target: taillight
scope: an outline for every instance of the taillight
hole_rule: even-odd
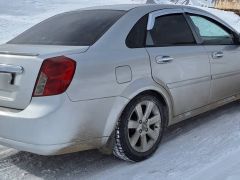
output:
[[[33,94],[34,97],[45,96],[57,95],[62,93],[66,91],[70,84],[73,78],[75,72],[76,66],[76,62],[71,59],[64,56],[60,56],[60,57],[49,58],[49,59],[44,60],[39,73],[35,86]]]

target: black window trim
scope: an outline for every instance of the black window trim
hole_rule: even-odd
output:
[[[238,34],[238,33],[234,31],[222,23],[210,17],[201,14],[185,11],[187,12],[179,13],[174,13],[164,14],[166,15],[179,14],[183,14],[184,17],[193,35],[196,42],[195,44],[180,44],[164,46],[152,46],[146,45],[147,34],[148,32],[147,28],[145,29],[144,44],[142,47],[128,47],[126,41],[125,42],[126,46],[131,49],[148,48],[166,47],[170,47],[187,46],[200,46],[202,45],[209,46],[211,45],[205,44],[204,45],[204,41],[198,34],[194,24],[190,17],[190,15],[193,15],[202,17],[208,19],[212,22],[212,21],[217,24],[221,27],[228,32],[233,35],[234,39],[234,44],[232,45],[240,45],[240,43],[237,39],[239,35]],[[147,15],[148,17],[151,12],[149,12],[140,18],[134,25],[128,35],[129,35],[132,30],[136,24],[137,24],[140,19]],[[160,15],[162,16],[157,16],[160,17],[165,15]],[[219,45],[220,44],[217,44],[215,45]],[[225,45],[223,44],[222,44],[221,45]],[[212,45],[214,45],[213,43]],[[227,45],[229,45],[228,43]],[[147,22],[148,24],[148,21]],[[127,38],[126,39],[127,41]]]
[[[136,49],[145,48],[146,46],[147,32],[147,25],[148,21],[149,13],[148,13],[144,15],[139,19],[137,21],[133,26],[129,32],[125,40],[125,44],[127,48],[128,47],[130,49]],[[138,21],[142,21],[140,20],[146,17],[147,15],[147,20],[145,26],[146,26],[144,30],[144,35],[143,40],[144,38],[144,42],[142,46],[143,47],[130,47],[127,42],[129,37],[129,36],[133,30],[135,26],[140,22]]]
[[[141,47],[129,47],[126,42],[127,42],[127,39],[130,33],[135,26],[143,17],[148,16],[152,12],[148,13],[143,16],[137,21],[129,32],[126,38],[125,43],[126,46],[131,49],[147,48],[151,48],[166,47],[171,47],[188,46],[198,46],[201,42],[201,41],[195,30],[192,26],[191,22],[189,22],[189,20],[185,12],[179,13],[180,12],[176,13],[171,13],[163,15],[158,16],[157,18],[159,17],[177,14],[179,15],[183,15],[184,19],[185,19],[187,24],[189,28],[192,33],[193,37],[195,41],[195,43],[193,44],[179,44],[171,45],[155,46],[147,45],[146,43],[147,37],[147,33],[148,35],[149,30],[147,30],[147,27],[148,21],[147,19],[146,25],[144,39],[144,45]]]

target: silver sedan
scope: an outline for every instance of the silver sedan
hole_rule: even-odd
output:
[[[92,149],[111,149],[114,154],[121,159],[138,162],[150,157],[157,149],[162,138],[165,128],[176,123],[236,100],[240,98],[240,36],[234,29],[217,17],[203,10],[192,7],[168,5],[117,5],[82,9],[57,15],[38,24],[0,47],[0,144],[21,150],[43,155],[56,155]]]

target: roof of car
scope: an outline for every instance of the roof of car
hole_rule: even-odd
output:
[[[140,7],[149,7],[149,6],[157,8],[156,7],[160,8],[158,9],[170,8],[183,7],[182,5],[166,4],[119,4],[115,5],[110,5],[100,6],[96,6],[85,8],[84,8],[85,10],[102,9],[119,10],[129,11],[129,10]]]
[[[229,24],[224,21],[213,14],[201,8],[193,6],[180,5],[170,4],[119,4],[115,5],[111,5],[99,6],[85,8],[85,10],[95,10],[99,9],[112,10],[117,10],[130,11],[134,9],[141,11],[148,9],[145,11],[149,11],[149,12],[157,10],[168,9],[182,8],[192,10],[197,10],[198,13],[203,13],[206,15],[211,15],[211,17],[213,17],[223,24],[227,26],[231,29],[234,30]],[[81,10],[83,10],[82,8]]]

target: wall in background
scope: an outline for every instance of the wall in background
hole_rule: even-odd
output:
[[[215,8],[226,10],[230,10],[235,12],[240,15],[240,0],[216,0],[215,3]]]

